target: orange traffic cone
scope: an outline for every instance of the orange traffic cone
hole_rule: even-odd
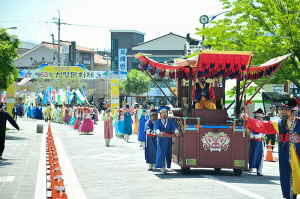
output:
[[[67,196],[65,192],[64,191],[61,195],[61,199],[67,199]]]
[[[272,149],[271,142],[272,141],[269,141],[267,151],[266,160],[264,161],[275,162],[273,159]]]

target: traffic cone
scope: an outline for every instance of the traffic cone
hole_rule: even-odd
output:
[[[60,178],[58,182],[58,186],[57,190],[64,191],[64,183],[62,178],[61,179]]]
[[[271,142],[272,141],[269,141],[267,151],[266,160],[265,161],[271,162],[275,162],[273,159],[272,149]]]
[[[65,192],[64,191],[61,195],[61,199],[67,199],[67,196]]]

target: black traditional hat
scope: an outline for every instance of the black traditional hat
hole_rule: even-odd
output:
[[[126,103],[126,108],[130,109],[129,108],[129,105],[127,104]]]
[[[156,109],[151,109],[149,114],[150,116],[154,114],[157,114],[156,110],[157,111]]]
[[[299,100],[295,97],[294,98],[292,94],[291,97],[292,98],[287,99],[283,102],[278,102],[274,103],[274,105],[283,109],[292,110],[297,111],[298,109],[298,105],[300,105],[300,104]]]
[[[262,109],[260,108],[258,109],[254,112],[252,113],[256,114],[253,116],[262,116],[263,117],[265,115]]]

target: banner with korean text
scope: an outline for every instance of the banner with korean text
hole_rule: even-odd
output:
[[[127,58],[126,53],[127,55],[127,49],[119,49],[119,54],[118,58],[119,56],[118,65],[118,71],[127,72]]]
[[[114,113],[115,107],[119,107],[119,79],[112,79],[111,82],[111,104],[112,116]]]

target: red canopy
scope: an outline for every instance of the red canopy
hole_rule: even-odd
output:
[[[195,76],[196,68],[199,62],[198,74],[197,75],[198,77],[205,76],[208,78],[220,78],[218,77],[235,79],[236,78],[241,80],[244,79],[249,67],[253,53],[252,52],[234,51],[207,51],[203,50],[198,57],[198,60],[195,59],[196,57],[189,58],[186,62],[181,62],[176,66],[172,66],[159,63],[145,56],[141,53],[136,54],[135,57],[139,60],[142,65],[143,70],[146,70],[148,67],[150,65],[156,69],[162,77],[166,77],[166,70],[169,70],[169,77],[173,79],[177,76],[178,77],[183,78],[187,80],[189,76],[189,66],[193,67],[193,76]],[[289,56],[289,54],[270,60],[258,67],[252,67],[249,69],[250,73],[248,79],[258,79],[264,76],[269,75],[279,66],[279,62],[283,60]],[[151,70],[153,76],[155,74],[154,70]],[[190,65],[183,65],[187,63]]]

